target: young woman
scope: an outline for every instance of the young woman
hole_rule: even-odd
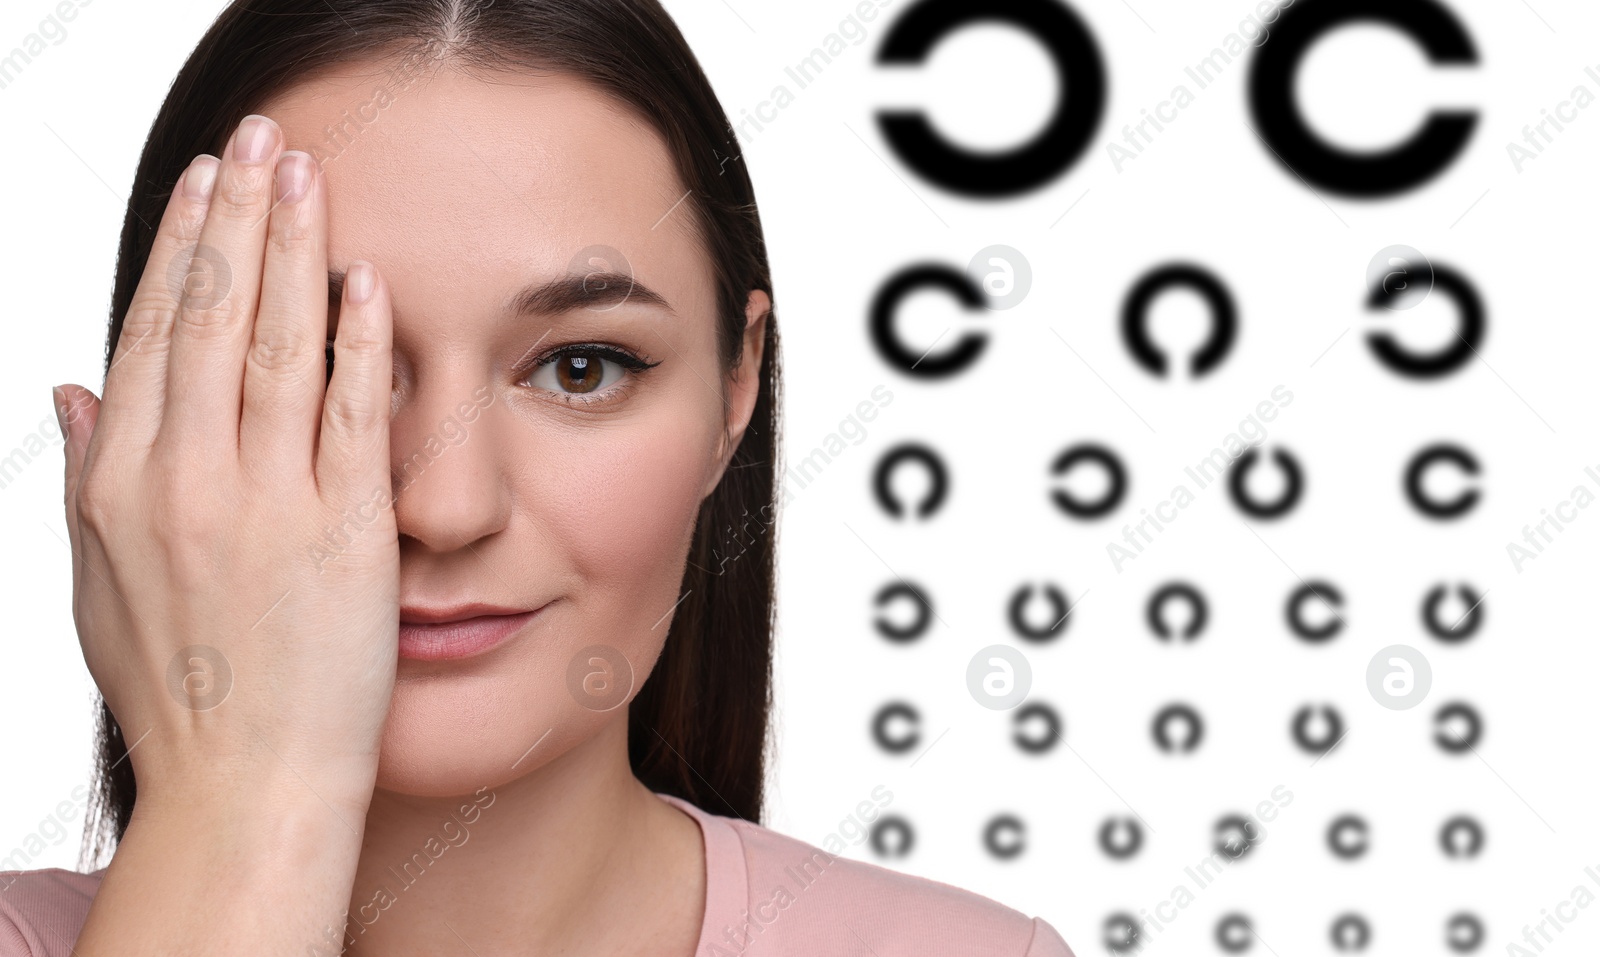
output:
[[[56,390],[66,439],[65,502],[74,558],[74,616],[86,662],[103,696],[93,832],[116,850],[108,866],[87,874],[54,869],[0,873],[0,955],[497,955],[1071,954],[1050,925],[968,891],[843,858],[761,827],[774,601],[772,534],[728,564],[718,530],[775,517],[779,344],[763,235],[751,184],[725,115],[677,28],[654,0],[242,0],[228,7],[184,66],[148,137],[122,234],[102,398],[75,384]]]

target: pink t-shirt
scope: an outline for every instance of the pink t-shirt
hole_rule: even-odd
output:
[[[920,957],[1075,957],[1054,927],[976,893],[857,860],[832,856],[818,847],[746,821],[709,813],[675,796],[657,795],[690,815],[701,826],[706,862],[706,907],[694,957],[797,957],[836,953],[916,954]],[[105,869],[86,874],[54,868],[0,873],[0,957],[69,957]]]

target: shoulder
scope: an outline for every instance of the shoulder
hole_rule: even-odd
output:
[[[725,818],[739,837],[746,863],[752,944],[748,955],[836,952],[915,953],[923,957],[972,954],[987,957],[1073,957],[1072,951],[1051,925],[972,891],[842,856],[747,821]]]
[[[0,957],[54,957],[71,954],[105,869],[87,874],[56,868],[19,871],[0,871]]]

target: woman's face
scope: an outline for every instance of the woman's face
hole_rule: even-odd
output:
[[[320,162],[329,185],[329,269],[340,274],[356,258],[374,262],[393,290],[395,374],[391,440],[403,608],[486,603],[518,610],[545,608],[511,639],[472,657],[430,661],[401,658],[380,761],[378,787],[411,795],[460,795],[523,775],[626,716],[626,706],[580,678],[604,670],[585,653],[573,688],[568,668],[583,649],[603,645],[627,659],[619,677],[631,699],[657,659],[675,607],[698,507],[716,486],[754,408],[762,322],[746,327],[746,364],[726,382],[717,358],[713,274],[694,235],[684,188],[658,135],[587,83],[565,75],[505,75],[488,82],[447,70],[408,82],[392,61],[373,61],[308,80],[258,109],[285,130],[286,148],[305,150]],[[518,311],[517,294],[527,286],[608,269],[631,275],[638,284],[624,297]],[[540,367],[535,360],[574,344],[604,345],[657,365],[637,373],[599,351],[577,352]],[[750,314],[760,320],[769,302],[759,291],[751,297]]]

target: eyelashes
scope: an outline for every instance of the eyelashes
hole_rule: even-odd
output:
[[[530,382],[541,375],[551,381],[547,384],[536,384],[529,386],[550,393],[557,401],[574,406],[594,405],[614,401],[633,386],[638,377],[661,363],[621,348],[600,343],[583,343],[564,346],[546,352],[533,362],[530,368],[519,375],[518,382]],[[622,371],[615,380],[607,382],[605,365],[609,362],[621,367]],[[570,388],[583,389],[597,372],[601,380],[584,391],[563,391]]]
[[[537,375],[546,374],[555,380],[547,385],[531,385],[527,387],[549,392],[557,401],[576,406],[599,404],[616,400],[645,372],[661,364],[661,360],[653,360],[618,347],[600,343],[582,343],[558,347],[543,354],[516,375],[518,384],[526,384]],[[325,342],[325,385],[331,381],[335,358],[334,339],[330,337]],[[562,391],[570,386],[580,388],[596,370],[602,380],[587,391]],[[606,381],[606,366],[608,362],[620,367],[622,372],[610,381]]]

